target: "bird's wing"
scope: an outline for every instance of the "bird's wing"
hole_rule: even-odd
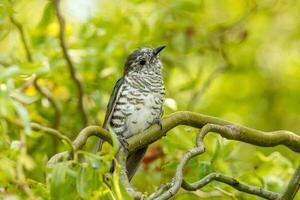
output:
[[[112,93],[109,101],[107,107],[105,118],[103,125],[103,128],[107,129],[112,115],[114,109],[117,101],[120,95],[121,89],[124,81],[124,77],[121,77],[116,83]]]
[[[124,77],[121,77],[116,83],[112,93],[109,101],[107,107],[105,118],[103,125],[103,128],[108,129],[108,127],[113,111],[117,101],[120,95],[121,90],[122,86],[122,84],[124,81]],[[93,147],[93,152],[95,153],[102,149],[103,140],[102,139],[98,139],[94,148]]]

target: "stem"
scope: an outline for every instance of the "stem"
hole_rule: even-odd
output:
[[[75,84],[77,88],[78,92],[78,108],[80,112],[83,122],[83,126],[87,125],[88,121],[88,119],[86,111],[84,107],[84,103],[83,100],[84,96],[84,92],[82,84],[77,76],[75,67],[69,55],[64,35],[65,27],[65,21],[61,13],[60,6],[59,7],[60,0],[53,0],[54,6],[55,6],[56,14],[59,24],[60,29],[59,33],[60,45],[65,59],[70,73],[71,77]]]

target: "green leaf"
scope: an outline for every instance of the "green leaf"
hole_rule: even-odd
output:
[[[54,19],[55,21],[55,11],[53,7],[53,4],[50,2],[48,2],[44,9],[43,15],[39,23],[37,28],[43,30],[44,30],[46,26],[48,26]]]
[[[80,167],[76,181],[76,187],[80,197],[85,198],[91,196],[92,192],[98,188],[100,187],[101,183],[101,179],[100,179],[98,171],[94,168],[93,168],[86,163],[83,163]]]
[[[20,71],[20,67],[16,65],[10,66],[6,68],[1,66],[0,64],[0,82],[17,75],[17,73],[18,75]]]
[[[20,103],[16,101],[12,101],[13,104],[16,110],[24,125],[24,130],[27,135],[31,135],[32,132],[31,129],[30,121],[28,112],[26,108]]]
[[[40,75],[43,74],[48,73],[50,69],[49,64],[46,60],[45,62],[41,63],[37,62],[33,63],[20,63],[19,65],[21,70],[20,71],[21,74],[24,75],[29,75],[36,74]]]
[[[23,103],[24,104],[31,104],[38,100],[38,97],[36,96],[30,96],[24,95],[24,94],[17,91],[14,91],[10,93],[10,96],[18,101]]]
[[[29,179],[27,180],[29,185],[31,189],[35,195],[43,198],[44,199],[49,199],[49,191],[45,184],[42,183],[32,179]]]
[[[201,161],[200,164],[199,169],[200,175],[199,173],[200,177],[199,177],[200,179],[204,177],[210,173],[214,172],[213,171],[213,167],[211,163],[212,162],[205,161]]]

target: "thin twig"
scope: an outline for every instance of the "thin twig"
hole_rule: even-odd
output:
[[[294,174],[287,187],[287,188],[284,193],[282,197],[282,200],[289,200],[294,199],[294,198],[299,190],[300,186],[300,164],[296,170],[295,170]]]
[[[267,199],[276,200],[280,198],[280,194],[266,190],[259,187],[253,186],[243,183],[242,183],[235,179],[228,176],[223,175],[219,173],[214,172],[206,176],[200,180],[196,182],[191,184],[185,181],[183,181],[182,186],[185,190],[192,191],[194,191],[203,187],[211,182],[215,180],[216,181],[224,183],[231,186],[236,189],[240,191],[245,192],[249,194],[253,194]]]
[[[37,77],[35,74],[31,76],[18,88],[18,90],[19,92],[24,93],[29,87],[33,85],[34,82]]]
[[[110,132],[109,132],[105,129],[99,126],[91,125],[81,130],[80,132],[72,144],[73,144],[74,151],[80,150],[86,143],[89,137],[94,136],[96,136],[100,138],[104,141],[109,142],[107,143],[112,144],[112,138]],[[65,152],[67,151],[56,154],[50,158],[47,164],[49,166],[50,166],[66,158],[68,158],[70,157],[69,152]]]
[[[219,50],[224,63],[219,66],[215,68],[205,81],[200,88],[201,89],[196,89],[196,90],[192,95],[187,107],[188,110],[193,110],[196,102],[198,101],[200,97],[204,95],[204,93],[208,90],[211,85],[217,78],[217,77],[230,67],[231,64],[227,55],[222,46],[224,45],[225,41],[225,33],[232,30],[238,26],[250,17],[253,12],[257,10],[257,8],[256,4],[252,7],[236,21],[235,22],[231,24],[226,26],[222,26],[216,29],[215,33],[211,35],[218,37],[213,40],[214,42],[218,40],[218,45],[217,49]]]
[[[62,141],[65,141],[68,146],[69,146],[72,153],[70,154],[73,155],[74,151],[73,145],[71,140],[66,136],[64,134],[57,130],[40,124],[31,122],[30,125],[32,129],[32,130],[39,131],[43,132],[49,135],[53,136],[58,139]],[[19,127],[24,127],[24,124],[21,122],[15,119],[12,119],[5,116],[0,116],[10,123],[15,125]]]
[[[53,108],[55,113],[53,126],[56,130],[58,128],[60,124],[61,114],[60,109],[58,103],[54,98],[50,92],[47,88],[39,85],[38,82],[39,77],[36,77],[33,83],[35,87],[42,95],[43,96],[49,101]]]
[[[15,25],[18,30],[20,34],[21,38],[26,54],[28,61],[31,62],[33,61],[32,53],[31,53],[28,42],[25,36],[24,29],[23,31],[23,27],[18,21],[17,22],[13,16],[10,16],[10,18],[11,22]]]
[[[224,72],[228,67],[229,66],[228,63],[223,63],[225,64],[222,64],[218,67],[213,70],[213,71],[202,85],[200,89],[194,92],[188,104],[188,110],[193,110],[195,105],[195,102],[199,101],[199,99],[208,89],[214,81],[218,76],[220,74]]]
[[[86,111],[84,107],[84,103],[83,100],[84,96],[84,92],[82,84],[77,76],[75,67],[69,55],[64,35],[65,27],[65,21],[61,13],[60,7],[59,2],[60,4],[60,0],[53,0],[53,3],[55,7],[57,19],[58,19],[60,29],[59,32],[60,45],[70,73],[71,77],[75,84],[77,88],[78,92],[78,106],[83,122],[83,126],[87,125],[88,121],[88,119]]]
[[[47,89],[41,86],[40,87],[37,81],[39,77],[34,74],[18,89],[20,92],[24,92],[27,88],[33,84],[36,90],[38,90],[41,94],[43,96],[47,99],[53,107],[54,109],[55,114],[55,118],[53,126],[54,128],[58,128],[60,123],[60,110],[57,102],[51,94]],[[15,25],[19,32],[20,38],[21,36],[23,46],[25,50],[27,56],[27,60],[32,63],[34,61],[33,58],[32,53],[29,47],[29,43],[26,38],[23,28],[23,26],[12,16],[10,16],[10,18],[13,24]]]

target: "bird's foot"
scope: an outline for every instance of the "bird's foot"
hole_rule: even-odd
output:
[[[161,118],[155,118],[152,123],[153,124],[155,124],[159,125],[161,131],[163,127],[162,128]]]
[[[119,134],[118,139],[120,143],[124,149],[125,151],[129,152],[129,143],[127,142],[127,138],[125,136],[121,135],[120,136]]]

